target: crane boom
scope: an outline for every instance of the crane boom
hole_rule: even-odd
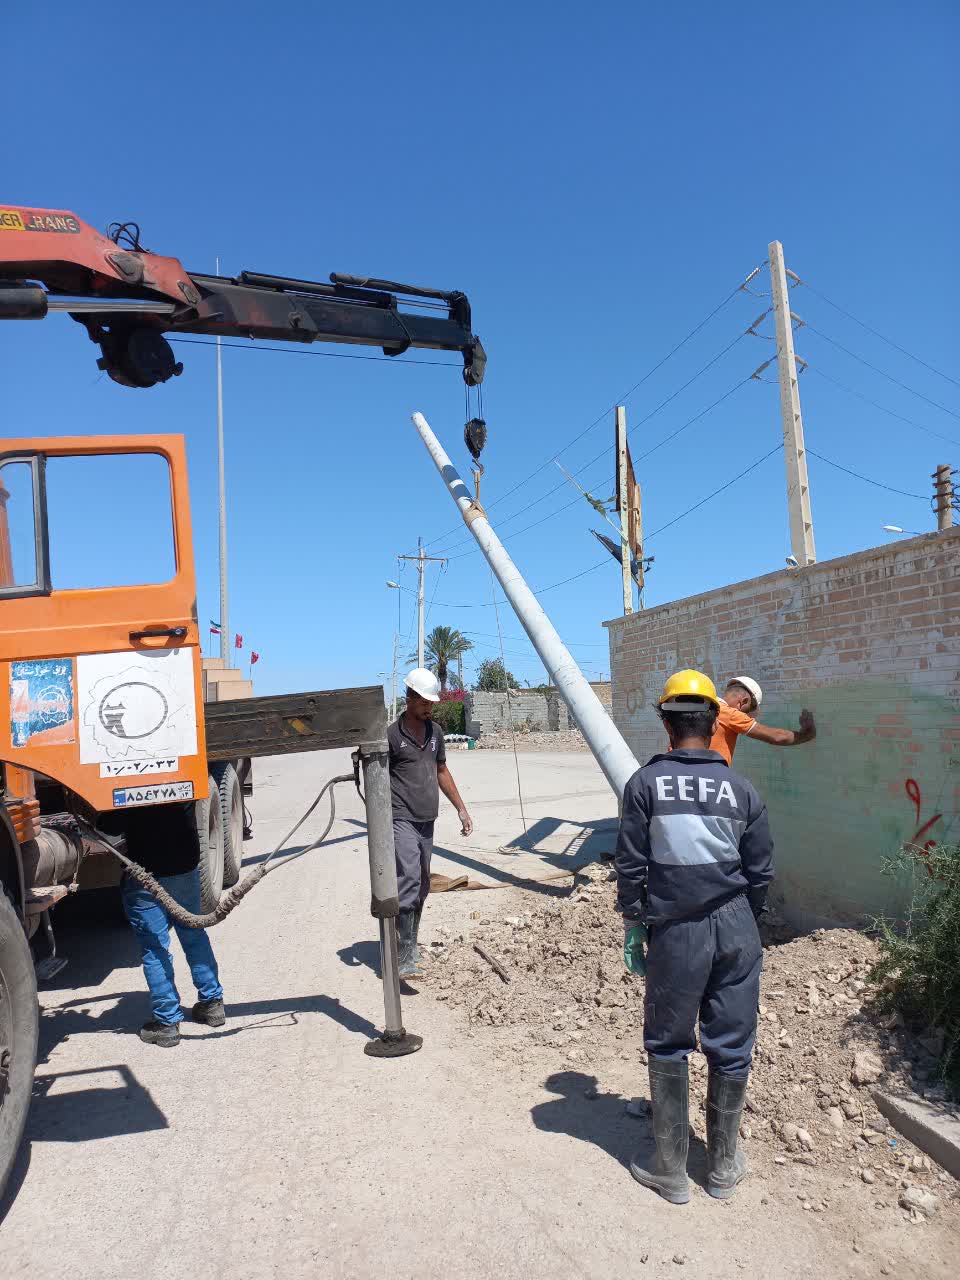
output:
[[[478,386],[484,378],[486,356],[480,340],[472,331],[470,303],[463,292],[435,290],[372,278],[331,274],[329,283],[245,271],[235,278],[187,272],[178,259],[153,253],[141,247],[137,224],[115,224],[105,236],[68,211],[0,205],[0,318],[41,319],[52,309],[69,311],[102,350],[99,366],[123,386],[150,387],[182,372],[164,334],[198,334],[307,343],[324,342],[378,346],[390,357],[414,348],[461,352],[466,385]]]

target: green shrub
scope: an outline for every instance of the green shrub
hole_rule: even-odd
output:
[[[940,845],[928,850],[908,845],[884,866],[884,872],[911,884],[911,904],[906,922],[877,920],[881,957],[870,977],[881,985],[878,1000],[881,1005],[900,1012],[909,1026],[918,1031],[932,1029],[943,1033],[944,1043],[939,1072],[951,1095],[960,1099],[960,845]]]
[[[452,700],[436,704],[432,710],[431,717],[441,728],[445,734],[465,734],[465,707],[462,701]]]

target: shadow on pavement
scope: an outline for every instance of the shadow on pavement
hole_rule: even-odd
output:
[[[358,833],[328,839],[312,850],[309,843],[286,847],[277,855],[277,860],[306,851],[320,853],[332,846],[346,842],[355,842],[360,838]],[[267,852],[255,855],[251,855],[243,859],[241,866],[247,868],[257,865],[271,852],[267,849]]]
[[[439,845],[434,845],[434,855],[447,860],[465,869],[477,872],[500,884],[521,888],[550,897],[560,897],[569,895],[573,884],[573,873],[587,864],[579,859],[568,867],[571,873],[571,880],[539,883],[529,877],[518,876],[501,868]],[[545,862],[550,860],[544,856]]]
[[[571,1070],[564,1070],[551,1075],[544,1081],[544,1089],[559,1096],[550,1101],[538,1104],[530,1110],[534,1125],[543,1132],[567,1134],[579,1140],[596,1145],[621,1165],[629,1176],[630,1159],[639,1150],[643,1154],[652,1153],[654,1146],[649,1118],[641,1120],[632,1119],[625,1111],[627,1099],[618,1094],[597,1092],[597,1077]],[[691,1132],[688,1167],[689,1176],[702,1186],[706,1173],[706,1150],[703,1141]],[[637,1195],[656,1194],[637,1186]]]
[[[360,941],[338,950],[337,955],[341,962],[350,967],[368,967],[379,979],[380,975],[380,944],[375,941]]]

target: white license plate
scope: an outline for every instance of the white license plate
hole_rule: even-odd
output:
[[[167,802],[192,800],[194,795],[193,782],[186,781],[139,787],[118,788],[113,790],[113,808],[123,808],[141,806]]]

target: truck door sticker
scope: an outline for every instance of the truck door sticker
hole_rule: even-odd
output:
[[[78,656],[77,663],[77,699],[79,708],[81,764],[110,764],[134,762],[158,762],[198,753],[193,656],[189,648],[155,652],[126,652]]]
[[[74,743],[76,729],[74,707],[73,658],[59,658],[12,662],[10,680],[11,739],[14,748],[30,746]]]
[[[171,757],[166,759],[100,763],[100,778],[106,779],[133,776],[142,777],[157,774],[175,773],[179,771],[179,758]]]

